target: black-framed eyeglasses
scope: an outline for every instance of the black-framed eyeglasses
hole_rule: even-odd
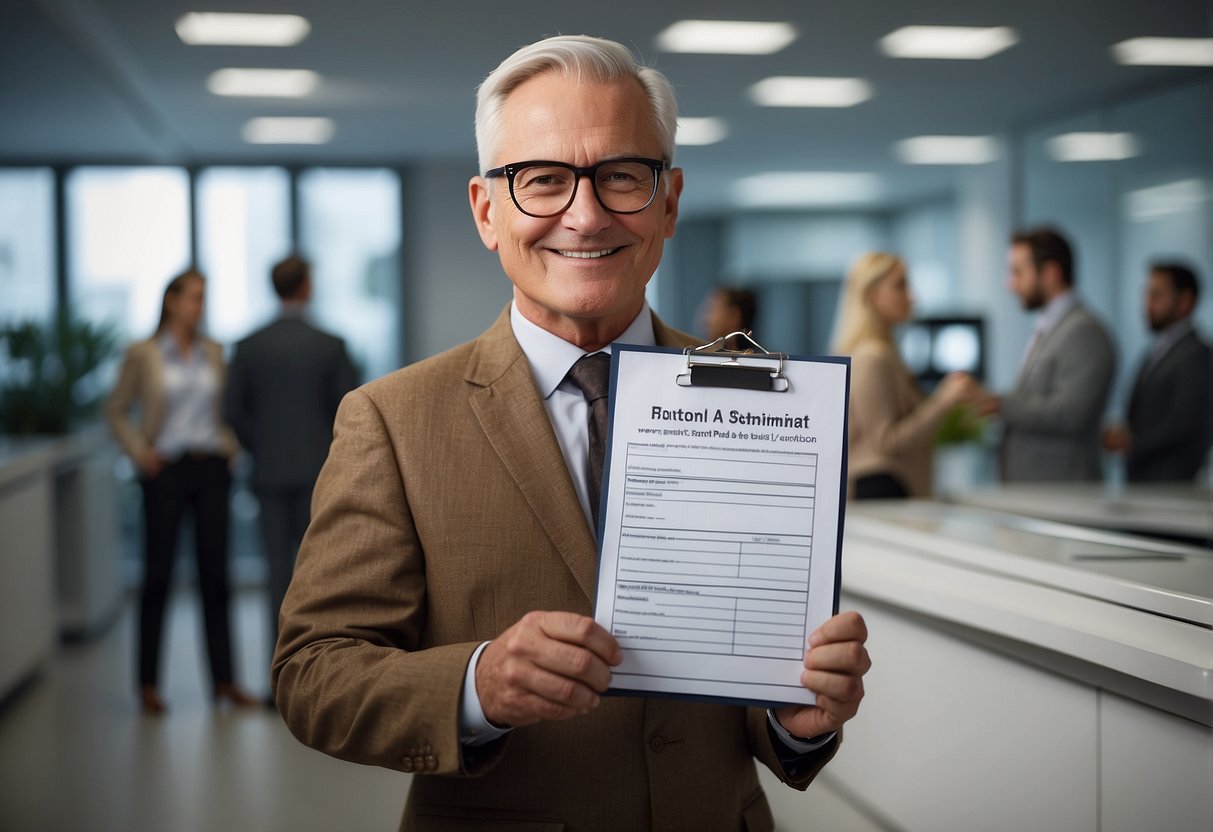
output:
[[[519,210],[531,217],[545,218],[564,213],[574,201],[580,178],[590,178],[596,199],[605,210],[619,214],[633,214],[645,210],[655,199],[660,174],[670,166],[663,160],[640,157],[625,157],[605,160],[586,167],[579,167],[565,163],[545,160],[534,160],[505,165],[485,172],[485,178],[506,176],[511,197]]]

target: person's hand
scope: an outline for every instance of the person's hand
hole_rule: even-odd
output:
[[[865,647],[867,632],[865,623],[859,613],[851,611],[833,616],[809,636],[809,648],[804,661],[805,670],[801,675],[801,685],[817,694],[815,706],[787,706],[775,710],[775,718],[791,735],[802,738],[811,738],[837,730],[856,714],[864,694],[863,677],[872,665]]]
[[[153,449],[147,449],[136,462],[137,467],[142,475],[147,479],[153,479],[158,476],[165,468],[166,462],[162,456]]]
[[[961,372],[953,372],[946,375],[940,382],[936,389],[936,395],[949,406],[953,406],[973,400],[982,388],[969,374]]]
[[[529,613],[491,642],[482,653],[475,669],[476,691],[485,715],[491,723],[504,727],[519,727],[547,720],[560,720],[587,713],[599,704],[600,694],[606,691],[611,677],[610,667],[619,664],[622,658],[616,639],[591,618],[568,612],[535,612]]]
[[[1101,438],[1103,447],[1106,451],[1113,452],[1124,452],[1128,451],[1131,445],[1131,437],[1127,429],[1122,425],[1115,425],[1107,427],[1103,432]]]

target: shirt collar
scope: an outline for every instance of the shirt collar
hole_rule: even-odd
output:
[[[1067,291],[1051,299],[1041,312],[1036,323],[1036,329],[1042,334],[1046,334],[1052,331],[1078,304],[1077,298],[1073,291]]]
[[[1156,335],[1150,351],[1151,355],[1156,357],[1164,354],[1181,339],[1194,329],[1191,315],[1169,325]]]
[[[173,360],[185,360],[185,354],[181,350],[177,341],[167,329],[163,333],[158,336],[156,340],[166,358]],[[190,351],[190,356],[197,356],[202,349],[200,340],[195,340],[193,347]]]
[[[513,333],[528,360],[542,398],[547,399],[560,385],[575,362],[587,352],[542,328],[523,316],[516,304],[512,303],[510,314]],[[650,307],[645,303],[640,312],[627,328],[612,343],[624,343],[642,346],[656,346],[656,340]],[[609,353],[611,345],[600,351]]]

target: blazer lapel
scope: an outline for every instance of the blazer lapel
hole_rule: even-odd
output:
[[[478,341],[464,378],[473,385],[469,402],[487,438],[591,604],[595,595],[597,562],[595,541],[587,523],[549,419],[538,393],[528,362],[513,336],[507,308],[495,323]]]
[[[571,478],[527,361],[511,330],[508,305],[491,328],[477,340],[464,379],[471,384],[470,405],[485,435],[590,602],[594,602],[597,579],[597,544],[577,497]],[[679,348],[695,342],[690,337],[666,326],[654,314],[653,325],[658,345]]]

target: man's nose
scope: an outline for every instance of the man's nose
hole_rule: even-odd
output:
[[[613,216],[599,202],[594,191],[592,179],[581,176],[572,202],[562,215],[562,223],[564,227],[587,236],[597,233],[611,224]]]

